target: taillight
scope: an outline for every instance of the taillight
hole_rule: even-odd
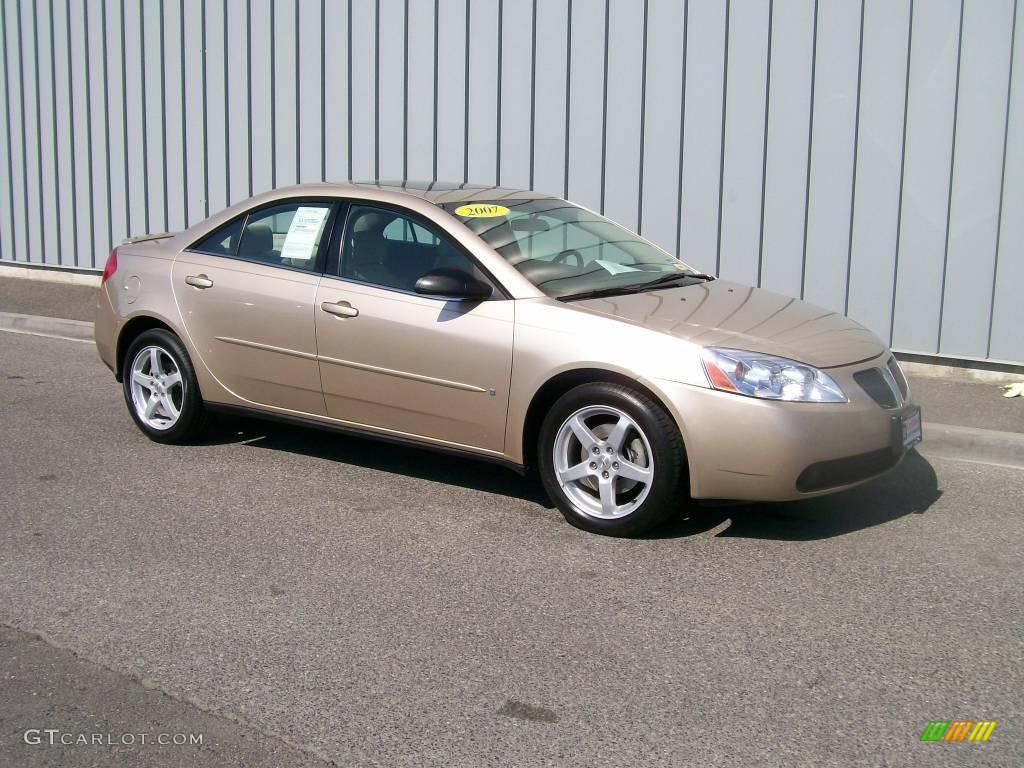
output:
[[[106,283],[109,278],[113,276],[117,269],[117,248],[115,247],[110,253],[105,264],[101,280],[101,285]]]

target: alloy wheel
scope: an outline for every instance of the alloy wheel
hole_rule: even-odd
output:
[[[640,507],[649,494],[654,478],[653,454],[649,441],[635,420],[619,409],[604,404],[580,408],[565,420],[556,434],[553,450],[553,464],[557,480],[565,496],[579,512],[593,518],[608,520],[624,517]]]
[[[160,346],[145,346],[137,353],[132,364],[130,385],[133,404],[137,415],[147,426],[155,430],[165,431],[173,427],[179,420],[184,403],[185,391],[182,375],[173,356]]]

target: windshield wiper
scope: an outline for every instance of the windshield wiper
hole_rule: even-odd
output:
[[[709,281],[715,279],[713,276],[697,272],[681,272],[661,276],[645,283],[596,289],[557,297],[561,301],[571,301],[610,296],[638,293],[668,285],[682,279],[690,278]]]

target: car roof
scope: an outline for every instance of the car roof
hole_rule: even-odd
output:
[[[364,181],[350,181],[327,185],[333,187],[353,187],[366,190],[373,189],[415,197],[436,205],[448,203],[476,201],[492,201],[504,199],[556,199],[556,196],[517,188],[458,182],[402,180],[368,180]],[[319,185],[310,184],[301,186],[314,187]]]

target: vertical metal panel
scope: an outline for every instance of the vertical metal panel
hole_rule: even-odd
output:
[[[721,223],[721,271],[724,276],[750,284],[756,284],[758,277],[757,261],[761,224],[761,183],[764,166],[764,124],[769,20],[768,15],[769,5],[759,0],[732,0],[730,16],[724,159]]]
[[[534,110],[533,175],[535,189],[561,195],[564,191],[565,147],[564,137],[566,86],[566,27],[568,20],[566,0],[537,3],[536,73]],[[639,78],[631,84],[633,88],[639,89]]]
[[[125,152],[124,80],[122,74],[121,24],[123,17],[119,0],[106,0],[106,51],[107,63],[106,102],[105,116],[109,132],[110,152],[109,161],[110,235],[111,245],[119,243],[128,236]],[[64,187],[65,171],[61,155],[66,152],[61,141],[59,120],[58,127],[57,169],[59,186]],[[55,88],[61,93],[59,34],[55,25]],[[63,223],[57,237],[61,242],[61,262],[66,264],[68,259],[63,235],[64,229]],[[58,210],[63,221],[67,221],[66,209],[61,204]],[[55,23],[60,10],[53,5]],[[58,203],[63,199],[63,191],[58,189]],[[59,115],[61,101],[59,96],[57,100]],[[181,166],[176,163],[173,168],[177,169]]]
[[[224,75],[224,65],[226,53],[224,49],[224,29],[223,6],[220,0],[205,0],[205,52],[204,56],[206,77],[205,96],[206,119],[205,138],[207,157],[204,169],[207,180],[208,210],[212,213],[227,207],[227,146],[224,126],[227,115],[226,107],[227,85]]]
[[[819,3],[817,44],[819,55],[816,65],[809,205],[807,216],[805,286],[804,297],[826,308],[842,311],[844,307],[857,121],[858,71],[860,0]]]
[[[960,3],[956,0],[929,0],[926,9],[917,7],[913,21],[913,42],[911,62],[898,275],[894,311],[893,343],[898,348],[935,352],[938,338],[944,252],[953,132],[959,38]]]
[[[800,293],[804,222],[804,198],[811,96],[811,78],[814,31],[814,0],[796,2],[777,2],[774,6],[772,58],[771,62],[767,154],[765,165],[765,201],[761,285],[791,295]]]
[[[56,179],[56,155],[54,151],[56,132],[56,124],[54,75],[51,59],[53,52],[50,36],[52,25],[49,4],[46,0],[37,1],[34,6],[36,21],[35,28],[38,74],[35,84],[39,114],[37,129],[40,145],[40,194],[37,202],[41,228],[40,252],[37,259],[43,263],[58,264],[60,254],[59,219],[56,213],[55,199],[58,193],[58,185]],[[100,170],[106,177],[107,167],[105,163]]]
[[[470,4],[470,31],[468,57],[469,90],[469,106],[467,139],[468,179],[475,182],[493,184],[496,178],[498,71],[498,0],[477,0]]]
[[[201,0],[184,0],[183,42],[184,52],[184,140],[187,150],[185,161],[185,169],[187,176],[186,227],[204,219],[209,192],[206,187],[207,177],[206,173],[208,148],[205,141],[203,62],[204,58],[203,21],[203,9]]]
[[[274,152],[276,176],[275,186],[279,187],[294,184],[297,179],[296,136],[297,95],[295,21],[297,0],[273,0],[272,39],[274,47],[272,96],[275,102],[273,109],[274,133]]]
[[[182,30],[178,0],[163,0],[163,15],[164,41],[162,71],[162,85],[164,89],[164,121],[162,126],[161,143],[165,142],[163,163],[167,168],[166,185],[167,225],[170,231],[177,231],[185,226],[184,138],[182,128],[182,106],[184,82],[181,77]],[[112,134],[112,146],[118,146]],[[112,168],[112,179],[117,179]]]
[[[34,8],[26,2],[18,8],[16,27],[18,34],[17,53],[21,72],[19,102],[19,110],[21,117],[21,128],[24,137],[22,162],[24,219],[20,224],[24,229],[26,240],[26,253],[28,260],[41,261],[41,227],[38,213],[39,175],[39,160],[40,144],[37,129],[37,107],[35,99],[35,83],[37,76],[35,61]]]
[[[326,35],[325,66],[324,76],[327,80],[325,99],[326,104],[325,127],[326,176],[328,180],[342,180],[349,177],[348,160],[348,150],[350,139],[348,132],[349,119],[347,91],[349,54],[348,47],[348,2],[330,0],[323,5]]]
[[[322,71],[322,57],[321,36],[322,24],[320,3],[307,1],[298,3],[299,18],[298,27],[298,70],[296,74],[299,99],[298,122],[298,139],[301,150],[299,159],[298,178],[300,182],[320,181],[322,177],[322,159],[323,151],[321,110],[323,106],[321,99],[321,85],[326,82],[326,73]]]
[[[85,73],[89,84],[86,119],[88,123],[86,134],[88,140],[90,201],[89,216],[90,220],[89,267],[103,267],[111,240],[107,213],[108,205],[107,195],[109,164],[106,136],[107,117],[104,110],[104,60],[103,7],[99,2],[87,4],[85,11],[88,30]],[[45,245],[47,241],[44,237],[40,244]]]
[[[405,34],[404,0],[380,0],[381,31],[380,44],[379,97],[378,111],[380,118],[379,132],[380,162],[379,176],[385,179],[400,179],[403,175],[404,112]]]
[[[527,187],[531,178],[530,155],[531,104],[532,84],[531,52],[532,44],[532,12],[531,3],[524,0],[505,0],[503,8],[503,55],[501,73],[501,92],[502,106],[501,137],[502,145],[500,182],[505,186]]]
[[[465,0],[441,0],[439,6],[437,96],[437,178],[455,181],[463,181],[465,170],[465,147],[466,84],[465,59],[466,45],[465,22]]]
[[[600,82],[604,58],[604,0],[573,0],[570,88],[569,198],[593,209],[599,208],[601,200],[601,179],[603,92]],[[514,51],[507,48],[509,55],[514,55]]]
[[[89,124],[90,98],[90,83],[85,71],[88,49],[85,38],[85,9],[79,4],[71,2],[70,27],[73,32],[69,49],[71,72],[70,76],[71,86],[70,101],[72,108],[70,124],[74,142],[72,183],[76,210],[73,218],[76,265],[86,267],[93,266],[92,237],[94,226],[91,215],[94,209],[91,184],[91,129]]]
[[[1013,58],[1011,65],[1008,120],[1004,127],[1004,144],[1005,148],[998,255],[991,316],[991,338],[985,356],[1008,361],[1024,361],[1024,303],[1020,299],[1020,286],[1024,284],[1024,209],[1024,52],[1024,11],[1017,0],[1015,7]]]
[[[641,228],[642,234],[670,252],[675,250],[678,219],[678,159],[680,144],[680,109],[682,69],[682,50],[684,5],[676,0],[649,0],[648,54],[643,145],[644,149],[643,184],[641,191],[642,215]]]
[[[435,84],[433,67],[434,55],[433,39],[434,19],[434,6],[431,1],[409,1],[408,34],[409,44],[407,65],[408,69],[407,159],[408,167],[406,172],[409,179],[423,180],[430,179],[433,174],[433,139],[434,91]]]
[[[250,59],[251,111],[249,123],[251,129],[253,193],[257,194],[272,188],[271,170],[272,161],[271,124],[272,120],[271,105],[272,78],[268,53],[270,48],[271,30],[270,3],[266,0],[251,0],[250,39],[252,54]]]
[[[164,231],[168,226],[169,205],[165,207],[167,187],[165,161],[165,128],[166,124],[163,107],[165,97],[164,86],[164,69],[160,56],[163,21],[159,2],[139,3],[139,12],[143,15],[140,61],[144,63],[143,72],[145,79],[143,110],[144,129],[146,137],[145,148],[146,152],[144,169],[148,189],[146,213],[149,231]]]
[[[362,0],[362,2],[352,2],[352,85],[351,102],[352,108],[351,125],[352,177],[358,179],[372,179],[375,175],[376,144],[375,59],[376,34],[375,23],[376,1]]]
[[[230,205],[248,197],[249,162],[248,151],[250,128],[248,113],[248,94],[250,73],[247,60],[247,2],[231,2],[229,6],[229,15],[227,22],[228,43],[226,51],[229,83],[226,108],[229,119],[229,130],[228,185],[231,196],[224,203]],[[168,159],[169,164],[173,162],[172,152]],[[170,105],[175,99],[169,99]]]
[[[854,318],[888,338],[892,292],[891,278],[895,263],[902,143],[902,135],[910,0],[867,0],[865,10],[859,141],[848,296],[848,312]]]
[[[714,271],[717,265],[719,198],[722,143],[722,115],[726,32],[725,3],[691,2],[689,9],[688,52],[684,156],[681,244],[681,256],[685,261],[702,269]]]
[[[941,305],[940,352],[953,355],[972,355],[987,345],[988,316],[977,309],[989,303],[994,273],[1003,149],[1002,143],[1007,104],[1006,99],[1014,0],[971,0],[965,4],[961,70],[961,89],[958,112],[956,155],[954,162],[950,228],[944,296]]]
[[[643,61],[640,55],[644,44],[644,4],[625,0],[611,0],[608,55],[609,63],[608,102],[610,106],[607,113],[604,200],[604,214],[633,229],[637,226],[638,201],[642,75]]]
[[[0,7],[0,41],[3,45],[3,50],[0,54],[0,63],[3,69],[0,85],[4,95],[3,113],[0,117],[0,158],[3,162],[2,170],[3,178],[0,187],[0,210],[2,217],[0,221],[0,258],[11,261],[18,257],[15,242],[13,181],[15,156],[19,154],[13,143],[11,83],[18,83],[12,72],[9,57],[7,16],[9,5],[5,4]]]

